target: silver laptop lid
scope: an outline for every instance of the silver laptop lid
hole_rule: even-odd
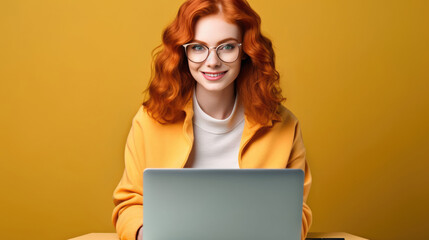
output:
[[[304,172],[298,169],[158,169],[145,169],[144,174],[144,217],[143,240],[219,240],[299,240],[301,233],[303,190]]]

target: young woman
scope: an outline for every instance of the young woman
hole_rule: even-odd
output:
[[[148,89],[149,96],[134,118],[125,148],[125,168],[122,179],[114,192],[114,202],[116,206],[113,212],[113,221],[121,240],[142,239],[143,199],[142,173],[145,168],[299,168],[305,172],[303,213],[302,218],[302,240],[306,235],[311,223],[311,211],[306,202],[311,182],[311,176],[307,162],[299,124],[295,116],[280,103],[284,100],[279,87],[279,75],[275,68],[273,47],[270,40],[261,34],[260,19],[245,0],[188,0],[180,7],[177,17],[164,31],[162,44],[154,59],[155,71]]]

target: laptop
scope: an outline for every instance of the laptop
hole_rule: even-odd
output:
[[[300,240],[301,234],[304,172],[299,169],[145,169],[144,174],[144,217],[143,240]]]

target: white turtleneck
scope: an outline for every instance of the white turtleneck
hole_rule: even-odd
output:
[[[238,155],[241,138],[244,127],[244,108],[236,96],[233,109],[229,117],[221,120],[213,118],[204,112],[199,105],[194,90],[193,101],[193,106],[194,114],[193,118],[194,140],[193,148],[188,160],[187,167],[196,168],[239,168],[238,159]]]

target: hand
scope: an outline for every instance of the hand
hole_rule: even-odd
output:
[[[137,238],[135,239],[139,240],[143,240],[143,234],[142,227],[140,227],[137,232]]]

